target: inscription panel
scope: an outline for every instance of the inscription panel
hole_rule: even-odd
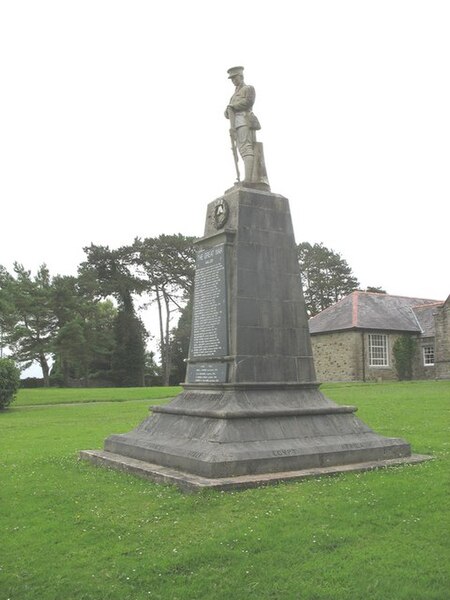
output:
[[[227,380],[227,363],[217,362],[205,363],[189,364],[187,370],[187,381],[193,383],[225,383]]]
[[[197,256],[194,295],[192,333],[190,349],[190,358],[205,357],[220,357],[228,354],[227,318],[226,293],[225,250],[225,245],[221,244],[212,248],[199,251]]]
[[[296,454],[296,450],[292,449],[283,449],[279,450],[274,450],[272,453],[272,455],[277,457],[280,456],[288,456]]]

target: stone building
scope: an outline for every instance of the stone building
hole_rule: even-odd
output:
[[[384,294],[355,291],[337,303],[310,319],[309,326],[318,381],[352,381],[393,380],[398,378],[393,353],[394,342],[401,336],[411,336],[416,340],[415,353],[412,363],[412,379],[450,379],[450,295],[445,302],[427,299],[403,297]]]
[[[450,295],[442,305],[443,306],[438,307],[436,312],[434,321],[435,327],[435,375],[437,379],[450,379]]]

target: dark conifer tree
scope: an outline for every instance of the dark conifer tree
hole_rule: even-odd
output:
[[[340,254],[326,248],[322,243],[312,245],[306,241],[298,245],[298,256],[306,305],[309,316],[313,316],[327,308],[358,288],[359,284],[350,267]]]

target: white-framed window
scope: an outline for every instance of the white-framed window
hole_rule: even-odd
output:
[[[385,367],[389,366],[388,345],[388,336],[384,334],[369,334],[369,365],[373,367]]]
[[[424,366],[433,366],[435,358],[434,353],[434,348],[433,344],[428,346],[423,346],[422,351],[423,349],[423,362]]]

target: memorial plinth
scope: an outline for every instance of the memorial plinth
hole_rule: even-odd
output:
[[[109,436],[105,441],[104,452],[85,452],[83,456],[93,461],[133,471],[157,480],[171,481],[188,488],[211,486],[220,487],[221,478],[230,487],[242,487],[315,473],[368,468],[419,459],[412,458],[409,444],[402,439],[381,437],[355,416],[356,407],[337,405],[323,395],[316,380],[307,320],[288,201],[282,196],[261,190],[237,186],[208,205],[204,237],[198,241],[192,332],[184,391],[166,406],[152,406],[152,415],[130,433]]]

